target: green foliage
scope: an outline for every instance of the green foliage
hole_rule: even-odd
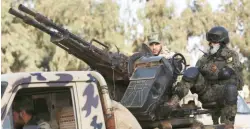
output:
[[[20,23],[18,19],[11,17],[7,12],[10,6],[9,7],[10,3],[9,1],[3,1],[2,4],[3,9],[2,10],[2,45],[1,49],[2,55],[2,73],[8,72],[29,71],[36,71],[40,69],[37,67],[42,60],[39,55],[45,52],[41,49],[38,49],[37,45],[33,43],[37,41],[36,35],[32,35],[32,30],[33,28],[23,25],[25,24]],[[31,35],[23,35],[27,33]]]

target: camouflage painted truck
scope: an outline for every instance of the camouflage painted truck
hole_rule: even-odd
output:
[[[15,98],[24,97],[28,97],[32,98],[34,111],[37,117],[42,120],[48,122],[52,129],[142,129],[141,125],[130,111],[120,103],[110,99],[107,84],[102,75],[97,72],[91,71],[70,71],[66,72],[47,72],[25,73],[14,73],[1,75],[1,123],[3,129],[14,129],[13,110],[13,106]],[[168,119],[158,124],[154,123],[154,127],[150,123],[144,125],[145,128],[150,128],[159,127],[161,129],[170,129],[174,127],[170,124],[176,124],[174,128],[183,126],[183,125],[187,126],[195,122],[194,118],[189,119],[180,117],[175,119]],[[198,124],[190,127],[186,129],[196,128],[199,129],[202,125]],[[204,126],[204,129],[212,129],[213,126]],[[179,116],[177,112],[172,114]],[[183,116],[185,113],[182,109]],[[189,114],[191,112],[185,112]],[[151,125],[147,127],[145,125]]]
[[[185,70],[187,66],[186,61],[183,55],[179,53],[175,54],[172,58],[168,59],[161,56],[154,56],[148,46],[142,43],[142,48],[140,52],[136,53],[131,56],[127,56],[119,52],[110,52],[108,46],[94,39],[88,42],[56,24],[41,14],[33,11],[21,5],[17,9],[29,15],[24,15],[18,11],[10,7],[9,13],[21,19],[27,24],[32,26],[50,35],[52,43],[63,49],[77,58],[85,62],[90,66],[92,70],[98,71],[104,78],[107,84],[108,90],[106,89],[104,100],[106,101],[105,97],[109,94],[112,99],[118,101],[124,107],[130,111],[143,128],[190,128],[203,126],[202,124],[196,121],[194,115],[208,113],[208,110],[201,110],[195,107],[188,108],[180,107],[177,109],[171,109],[165,104],[170,98],[172,94],[172,89],[177,79]],[[76,90],[72,89],[71,92],[77,92],[77,95],[73,94],[73,96],[83,97],[83,95],[90,94],[91,98],[89,101],[93,106],[89,107],[84,106],[85,101],[87,104],[86,98],[82,98],[82,106],[80,103],[75,107],[79,110],[74,110],[77,116],[77,120],[79,119],[84,120],[84,117],[90,116],[89,112],[93,110],[97,105],[96,101],[97,97],[93,95],[93,90],[85,92],[89,85],[85,79],[87,85],[83,86],[77,86]],[[102,104],[104,115],[105,116],[95,123],[98,118],[91,116],[88,125],[98,124],[103,120],[111,120],[105,118],[108,116],[104,113],[111,113],[105,108],[110,107],[110,101]],[[50,74],[55,75],[52,73],[41,73],[28,75],[37,77],[37,80],[51,78],[44,75]],[[80,73],[84,76],[89,75],[84,72],[74,72],[69,74],[71,76],[81,77]],[[59,73],[59,81],[65,82],[69,82],[67,74],[61,78]],[[92,44],[95,42],[102,46],[102,49]],[[129,119],[123,119],[128,124],[132,125],[135,123],[129,123]],[[100,98],[100,102],[102,102],[102,90],[99,94]],[[109,128],[109,124],[106,124],[105,128]],[[102,125],[104,129],[104,122]]]
[[[5,74],[1,75],[1,121],[3,129],[14,129],[14,124],[12,116],[12,108],[15,98],[26,96],[31,98],[33,101],[33,105],[36,115],[40,119],[47,121],[50,125],[52,129],[123,129],[142,129],[134,116],[123,106],[119,103],[110,99],[106,82],[103,77],[98,72],[90,71],[81,72],[79,71],[74,72],[53,72],[31,73],[21,73]]]

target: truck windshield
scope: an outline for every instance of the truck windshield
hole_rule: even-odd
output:
[[[155,78],[155,76],[157,72],[158,67],[151,67],[149,68],[137,68],[134,72],[130,79],[131,80],[146,79],[150,79]]]
[[[1,81],[1,99],[5,91],[7,86],[8,86],[8,82],[4,81]]]

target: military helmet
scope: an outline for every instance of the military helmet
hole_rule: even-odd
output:
[[[206,40],[209,42],[217,43],[221,43],[225,44],[229,43],[229,36],[228,32],[225,28],[220,26],[218,26],[211,28],[206,34]]]

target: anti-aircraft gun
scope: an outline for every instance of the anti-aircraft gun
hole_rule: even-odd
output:
[[[113,85],[127,85],[129,81],[128,78],[128,63],[129,57],[119,52],[113,52],[109,51],[109,47],[103,43],[95,39],[93,39],[89,42],[72,33],[60,26],[54,23],[54,22],[43,15],[35,12],[21,4],[17,8],[28,15],[24,15],[18,11],[12,8],[9,9],[9,13],[23,20],[23,22],[36,28],[46,33],[51,36],[50,41],[70,54],[71,54],[81,60],[88,64],[92,70],[95,70],[101,73],[105,78],[107,82]],[[96,47],[97,44],[101,47]],[[110,87],[111,90],[114,87]],[[121,87],[124,89],[126,87]]]
[[[171,96],[171,89],[178,76],[186,69],[187,65],[184,56],[179,53],[175,54],[172,58],[168,59],[160,56],[154,56],[148,47],[144,43],[142,46],[142,51],[129,57],[119,52],[110,52],[108,46],[94,39],[88,42],[78,36],[59,26],[41,14],[35,12],[20,4],[18,9],[25,13],[29,14],[31,16],[24,15],[12,8],[10,8],[9,13],[21,19],[26,23],[50,35],[51,37],[51,42],[88,64],[93,70],[96,70],[104,76],[108,84],[116,84],[118,89],[123,89],[119,93],[118,102],[121,98],[121,103],[132,112],[133,115],[142,123],[152,123],[148,127],[149,127],[160,121],[166,120],[172,117],[179,117],[177,116],[172,116],[169,108],[163,105]],[[92,44],[94,41],[105,48],[101,49]],[[193,111],[193,109],[185,109],[184,113]],[[33,19],[29,16],[35,17]],[[182,110],[177,112],[182,112]]]
[[[51,20],[39,13],[37,13],[24,6],[21,3],[18,7],[18,9],[25,13],[29,14],[30,16],[24,15],[12,8],[9,9],[9,13],[21,19],[27,24],[39,29],[44,32],[50,35],[51,37],[51,42],[68,52],[68,53],[73,55],[79,59],[87,63],[92,69],[97,70],[107,78],[109,79],[113,79],[110,75],[114,70],[115,77],[113,78],[116,80],[125,80],[128,78],[127,71],[127,63],[128,57],[121,53],[119,51],[114,53],[109,51],[109,47],[103,43],[95,39],[93,39],[89,42],[88,42],[76,35],[63,28],[56,24]],[[95,42],[105,48],[104,50],[101,49],[92,44]],[[34,18],[29,17],[33,15]]]
[[[134,70],[134,62],[141,57],[148,54],[149,48],[144,43],[142,46],[142,51],[133,55],[129,57],[119,52],[119,48],[117,52],[113,52],[109,51],[109,47],[103,43],[95,39],[93,39],[89,42],[76,35],[72,33],[60,26],[56,24],[45,16],[39,13],[35,12],[21,4],[20,4],[17,9],[29,15],[25,15],[16,10],[12,8],[9,9],[9,13],[23,20],[23,22],[36,28],[46,33],[51,36],[51,42],[59,47],[63,49],[70,54],[74,55],[74,56],[88,64],[92,70],[95,70],[101,73],[105,78],[107,82],[112,85],[122,86],[116,89],[117,90],[122,89],[123,93],[129,83],[129,78],[132,74]],[[97,43],[98,45],[103,47],[103,49],[97,47],[92,43]],[[122,97],[120,96],[118,100]],[[112,89],[113,87],[109,88]]]

